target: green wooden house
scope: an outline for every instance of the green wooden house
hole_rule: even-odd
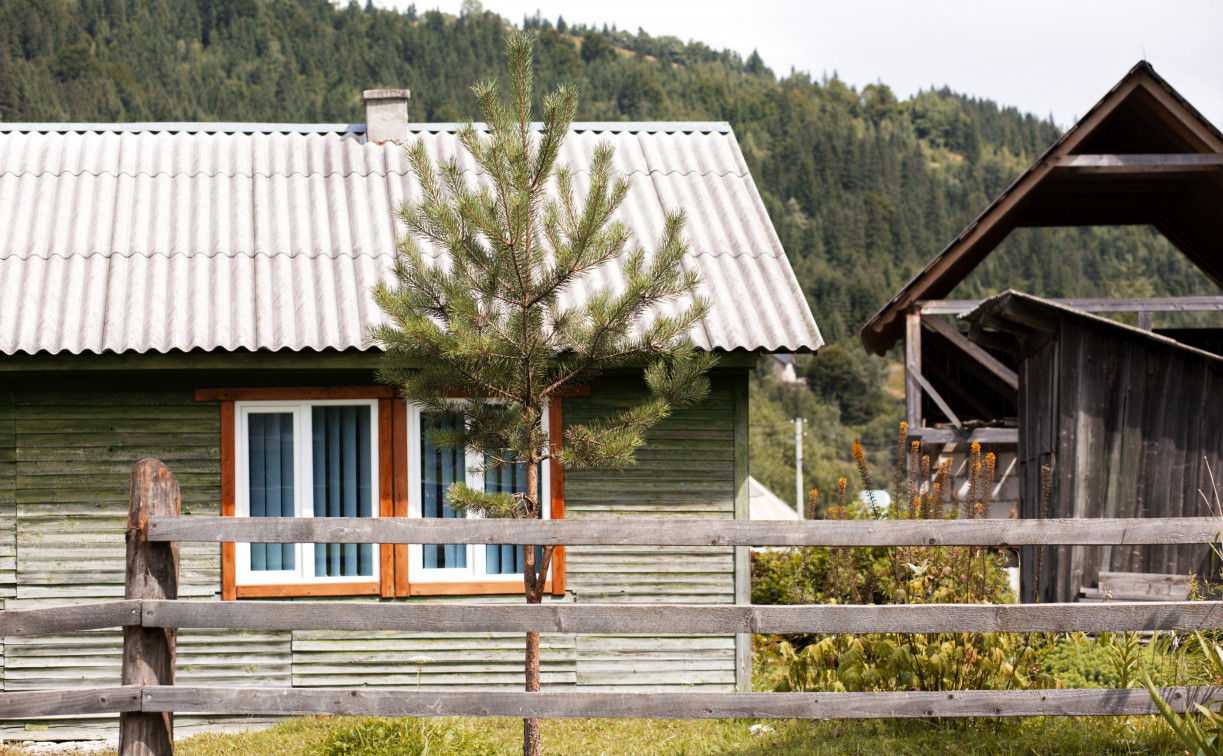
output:
[[[425,444],[422,414],[372,377],[379,356],[366,337],[380,316],[368,293],[392,263],[397,229],[390,208],[415,191],[401,143],[421,138],[436,156],[458,152],[454,124],[410,124],[406,91],[367,92],[367,125],[197,124],[0,124],[0,599],[5,610],[121,598],[128,475],[136,459],[154,455],[167,463],[182,484],[184,513],[236,516],[448,516],[440,491],[466,468],[463,460]],[[701,347],[723,354],[707,401],[660,426],[626,473],[548,471],[549,517],[657,517],[669,520],[748,517],[747,379],[759,353],[816,350],[823,342],[727,123],[586,123],[574,125],[563,156],[581,176],[599,140],[615,144],[617,167],[634,181],[620,214],[646,246],[659,235],[666,209],[686,209],[692,251],[685,263],[700,272],[714,311],[694,336]],[[219,631],[180,634],[177,672],[183,684],[274,686],[521,686],[521,635]],[[320,597],[358,601],[523,600],[513,557],[500,547],[371,546],[347,547],[183,544],[181,598]],[[747,637],[676,636],[660,625],[651,636],[545,635],[541,671],[545,687],[746,689],[750,677]],[[749,596],[745,549],[566,548],[549,577],[553,601],[746,603]],[[4,638],[0,664],[4,692],[118,684],[119,632]],[[616,407],[641,391],[637,375],[614,375],[549,408],[552,428]],[[58,739],[99,736],[113,719],[0,724],[3,738]],[[590,286],[616,285],[619,269],[598,270]],[[183,719],[180,732],[215,723]]]

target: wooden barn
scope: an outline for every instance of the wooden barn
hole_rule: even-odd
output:
[[[1021,227],[1147,224],[1155,228],[1216,286],[1223,286],[1219,239],[1223,237],[1223,135],[1142,61],[863,326],[860,336],[867,350],[881,355],[902,341],[906,371],[906,411],[911,435],[921,438],[935,454],[962,455],[968,442],[978,441],[999,455],[1002,480],[1017,482],[1016,499],[991,514],[1004,517],[1012,505],[1025,517],[1040,516],[1040,466],[1052,467],[1051,516],[1172,516],[1205,514],[1195,491],[1210,486],[1203,459],[1218,460],[1220,440],[1216,430],[1223,411],[1214,354],[1223,354],[1223,328],[1152,329],[1153,312],[1223,311],[1223,296],[1040,300],[1011,292],[983,303],[946,298],[1013,230]],[[1162,548],[1095,550],[1075,547],[1046,555],[1040,591],[1043,600],[1074,600],[1083,588],[1096,591],[1100,572],[1186,573],[1200,562],[1200,553]],[[1137,329],[1117,325],[1092,313],[1136,313]],[[1032,558],[1023,565],[1025,598],[1036,598]]]
[[[1010,290],[984,301],[964,318],[993,345],[1009,339],[1017,362],[1019,425],[1018,455],[1022,489],[1031,495],[1024,497],[1020,517],[1146,517],[1206,516],[1211,514],[1202,494],[1210,492],[1210,470],[1223,482],[1223,356],[1153,332]],[[1035,549],[1026,547],[1020,568],[1025,601],[1075,601],[1084,587],[1094,585],[1100,573],[1159,573],[1178,576],[1202,572],[1209,564],[1210,548],[1204,545],[1135,545],[1050,548],[1042,570]],[[1047,511],[1041,512],[1042,468],[1049,468]]]
[[[154,455],[167,463],[182,484],[184,513],[234,516],[452,517],[442,496],[449,482],[468,473],[461,454],[442,453],[426,444],[427,417],[373,379],[379,356],[366,339],[380,315],[368,292],[392,265],[397,229],[390,209],[415,191],[401,143],[421,138],[436,158],[459,151],[454,124],[409,124],[405,90],[367,92],[367,124],[0,124],[0,473],[0,603],[8,609],[122,598],[129,472],[137,459]],[[621,473],[548,471],[549,518],[587,517],[740,518],[749,517],[747,379],[760,353],[818,349],[821,337],[727,123],[583,123],[574,125],[563,156],[582,181],[597,142],[614,143],[616,167],[634,182],[619,215],[647,248],[660,235],[666,210],[684,208],[691,251],[685,263],[700,274],[713,311],[694,336],[700,347],[721,354],[707,402],[672,417],[653,432],[635,467]],[[177,646],[181,683],[271,686],[522,686],[521,634],[183,631]],[[180,598],[325,597],[355,601],[523,600],[520,568],[501,546],[183,545]],[[679,636],[660,625],[653,637],[554,635],[543,638],[542,679],[545,688],[745,690],[750,682],[748,636]],[[590,548],[559,552],[548,582],[552,601],[747,603],[750,597],[746,548]],[[116,631],[3,639],[0,668],[5,692],[118,684],[121,635]],[[639,374],[612,375],[549,409],[553,429],[621,406],[642,392]],[[114,720],[5,722],[0,737],[24,739],[95,737]],[[615,266],[595,273],[590,285],[616,284]],[[180,717],[180,735],[207,723]],[[331,488],[344,506],[331,509]]]

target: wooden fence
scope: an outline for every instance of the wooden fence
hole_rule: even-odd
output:
[[[1013,521],[729,521],[605,520],[535,521],[363,519],[345,518],[310,519],[179,517],[179,485],[161,461],[145,459],[133,471],[129,514],[125,600],[86,605],[0,612],[0,636],[15,636],[121,627],[125,633],[120,687],[0,694],[0,719],[120,713],[120,756],[172,754],[173,713],[236,715],[352,714],[398,716],[444,716],[692,718],[861,718],[1156,714],[1145,689],[820,693],[610,693],[563,690],[536,692],[441,692],[405,690],[188,687],[174,685],[174,642],[178,628],[219,628],[243,630],[379,630],[577,633],[864,633],[1134,631],[1212,629],[1223,627],[1223,603],[1209,602],[999,605],[831,605],[785,606],[552,604],[544,605],[232,601],[228,602],[177,601],[178,542],[263,542],[477,544],[820,546],[1040,545],[1212,543],[1219,537],[1220,521],[1210,518]],[[1177,711],[1219,700],[1212,687],[1177,687],[1162,692]]]

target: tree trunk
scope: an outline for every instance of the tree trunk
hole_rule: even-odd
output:
[[[524,577],[524,587],[527,604],[539,604],[542,600],[542,586],[547,576],[539,574],[535,562],[535,549],[533,545],[523,545]],[[525,651],[525,688],[528,693],[540,691],[540,640],[538,632],[528,632],[526,636]],[[538,718],[523,718],[523,756],[540,756],[540,724]],[[527,464],[527,482],[528,501],[534,500],[531,516],[537,516],[542,503],[538,501],[539,463]]]
[[[538,692],[540,688],[540,634],[536,632],[528,632],[526,636],[526,692]],[[523,750],[524,756],[540,756],[540,721],[535,718],[523,718]],[[540,603],[540,596],[530,596],[527,603]]]

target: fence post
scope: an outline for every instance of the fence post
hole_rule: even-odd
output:
[[[136,463],[131,476],[126,558],[125,599],[177,599],[180,544],[147,541],[147,520],[150,515],[178,515],[180,511],[180,489],[175,477],[160,460],[145,458]],[[176,629],[125,627],[122,672],[122,685],[174,685]],[[173,713],[125,712],[120,715],[119,756],[170,756],[173,752]]]

